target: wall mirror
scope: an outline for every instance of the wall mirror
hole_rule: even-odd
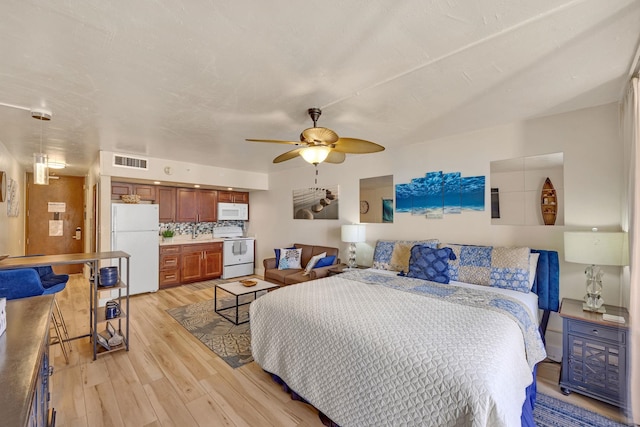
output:
[[[491,161],[490,170],[491,202],[491,225],[564,225],[564,191],[563,152],[495,161]]]
[[[394,205],[393,201],[394,195],[393,175],[388,175],[369,178],[360,179],[359,198],[360,196],[360,223],[393,223]]]

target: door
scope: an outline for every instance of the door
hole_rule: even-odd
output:
[[[157,195],[159,210],[159,221],[163,223],[170,222],[175,222],[176,216],[176,188],[166,187],[159,187],[157,190]]]
[[[177,188],[177,215],[176,222],[197,222],[197,198],[196,189]]]
[[[203,222],[217,222],[217,190],[198,190],[198,221]]]
[[[204,267],[203,268],[203,277],[208,279],[217,278],[222,275],[222,249],[218,243],[214,246],[204,251],[203,258]]]
[[[27,173],[27,196],[26,207],[27,213],[25,254],[30,255],[36,255],[40,254],[49,255],[80,253],[84,252],[84,177],[61,176],[56,179],[49,179],[49,185],[33,185],[33,173]],[[55,266],[54,271],[58,274],[69,274],[80,273],[84,270],[82,264],[63,266]],[[79,238],[75,233],[79,227]]]

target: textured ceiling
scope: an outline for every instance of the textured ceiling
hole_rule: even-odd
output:
[[[25,109],[0,106],[0,141],[30,170],[32,152],[39,151],[41,131],[45,152],[70,164],[65,173],[84,174],[100,149],[261,172],[302,165],[302,158],[273,166],[272,159],[290,148],[283,145],[244,142],[245,137],[296,140],[301,130],[312,125],[306,111],[310,106],[324,109],[318,125],[331,128],[341,136],[369,139],[390,149],[455,133],[618,101],[636,64],[640,34],[640,0],[519,1],[515,0],[302,1],[251,1],[217,2],[201,0],[115,1],[51,1],[3,0],[0,5],[0,102]],[[42,123],[31,118],[28,110],[42,106],[53,112],[53,120]]]

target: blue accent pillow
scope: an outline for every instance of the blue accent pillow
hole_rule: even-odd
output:
[[[276,248],[275,250],[274,248],[276,263],[276,268],[280,267],[279,266],[279,262],[280,258],[281,248]],[[297,249],[294,247],[289,247],[287,248],[283,248],[286,249]]]
[[[336,256],[326,256],[318,261],[313,268],[316,268],[325,267],[333,264],[336,258]]]
[[[450,280],[449,273],[449,260],[455,260],[456,256],[451,248],[446,247],[437,249],[421,245],[412,246],[407,277],[417,278],[445,284],[448,284]]]

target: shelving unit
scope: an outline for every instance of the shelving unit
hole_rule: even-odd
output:
[[[107,287],[99,285],[99,270],[96,263],[90,264],[91,268],[91,287],[90,298],[91,302],[90,311],[90,338],[92,343],[93,353],[93,359],[96,360],[97,356],[123,350],[129,350],[129,273],[130,256],[123,252],[114,252],[112,259],[118,259],[118,271],[123,272],[123,262],[126,262],[126,279],[121,277],[116,285]],[[117,297],[110,298],[118,303],[120,310],[120,314],[116,317],[107,319],[106,314],[106,307],[99,307],[99,297],[101,292],[112,292],[117,291]],[[98,334],[108,338],[107,325],[109,321],[118,333],[124,339],[122,344],[112,348],[108,349],[98,343]]]

